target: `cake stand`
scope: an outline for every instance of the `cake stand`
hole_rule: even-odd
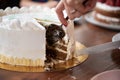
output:
[[[58,71],[72,68],[78,65],[79,65],[85,61],[88,57],[88,55],[80,55],[82,56],[78,56],[72,59],[66,61],[62,63],[56,64],[51,68],[49,70],[44,67],[31,67],[19,66],[15,66],[6,64],[0,63],[0,69],[10,70],[11,71],[26,72],[47,72]],[[76,50],[82,49],[86,47],[82,44],[78,42],[76,42]]]

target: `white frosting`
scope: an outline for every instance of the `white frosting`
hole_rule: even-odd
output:
[[[20,58],[25,58],[34,60],[38,59],[42,59],[45,60],[45,46],[46,42],[45,35],[45,30],[33,31],[20,31],[12,30],[0,29],[0,54],[3,54],[9,56]]]
[[[7,14],[11,14],[12,13],[12,9],[9,7],[8,7],[3,11]]]
[[[5,14],[5,13],[3,9],[0,9],[0,16],[6,15]]]
[[[39,6],[35,7],[33,6],[29,8],[25,7],[23,7],[19,9],[16,7],[11,8],[9,7],[5,9],[5,10],[4,12],[1,8],[0,12],[3,16],[3,12],[4,13],[7,15],[5,16],[0,17],[0,28],[8,29],[12,29],[10,30],[14,29],[19,30],[17,29],[22,30],[23,30],[27,29],[25,30],[30,30],[32,26],[29,25],[39,25],[36,21],[35,19],[41,19],[55,22],[59,22],[59,19],[58,19],[56,14],[53,8],[52,10],[48,8],[43,8]],[[34,29],[39,28],[37,27],[35,28],[34,26]],[[14,27],[10,25],[15,25]],[[30,27],[26,27],[26,25],[28,26]]]
[[[17,13],[19,10],[19,8],[17,7],[13,7],[12,10],[13,13]]]
[[[0,10],[0,14],[2,15],[0,18],[0,54],[6,55],[7,56],[21,58],[25,58],[33,60],[40,59],[45,60],[46,58],[46,40],[45,35],[46,37],[46,32],[45,28],[38,23],[35,19],[35,18],[39,19],[52,21],[59,22],[59,21],[56,14],[55,15],[55,11],[49,9],[49,8],[34,7],[26,8],[28,7],[23,7],[19,9],[17,7],[11,8],[7,7],[4,11],[2,10]],[[6,16],[3,16],[4,15]]]
[[[0,22],[2,22],[2,18],[0,16]]]
[[[26,12],[24,13],[29,12],[29,9],[26,7],[21,7],[19,12],[22,13],[23,13]]]
[[[33,15],[29,15],[29,17],[28,18],[27,13],[25,14],[19,14],[13,15],[3,16],[2,18],[2,22],[0,24],[0,28],[2,28],[12,30],[38,30],[40,29],[38,28],[43,29],[45,28],[41,26],[38,26],[41,24],[37,23],[35,19],[31,17],[30,16],[31,16]]]
[[[6,8],[5,11],[2,11],[1,9],[1,14],[5,12],[6,14],[6,16],[4,16],[0,17],[0,23],[1,21],[0,26],[0,28],[8,29],[12,29],[10,30],[14,29],[19,30],[17,29],[22,30],[26,30],[24,29],[29,30],[30,30],[32,26],[29,25],[38,25],[35,19],[48,20],[48,21],[59,22],[58,17],[57,19],[57,15],[56,15],[54,10],[51,10],[48,8],[41,9],[41,7],[35,7],[37,8],[33,7],[27,8],[28,7],[23,7],[19,9],[16,7],[11,8],[13,9],[9,8]],[[17,25],[13,27],[13,26],[10,25]],[[35,28],[34,26],[34,29],[39,28],[37,27]],[[26,25],[28,26],[30,27],[26,27]],[[49,14],[50,13],[52,14]],[[20,24],[17,24],[18,23]]]
[[[111,17],[105,16],[101,14],[97,13],[96,16],[100,19],[105,20],[109,22],[120,22],[120,18]]]
[[[0,44],[0,54],[5,54],[3,55],[10,56],[20,58],[25,58],[34,60],[39,59],[43,59],[43,60],[47,59],[45,57],[45,46],[46,42],[45,35],[46,33],[45,28],[38,23],[33,19],[32,20],[28,18],[24,19],[20,18],[22,19],[17,19],[17,18],[9,20],[7,18],[3,18],[3,20],[1,21],[3,21],[0,25],[0,42],[3,42],[1,43]]]
[[[103,10],[108,11],[116,11],[120,10],[120,7],[119,7],[113,6],[115,7],[111,6],[110,6],[104,3],[98,2],[97,1],[96,7]]]

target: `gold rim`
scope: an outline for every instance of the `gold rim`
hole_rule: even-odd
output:
[[[54,67],[49,71],[56,71],[68,69],[76,66],[84,62],[88,57],[88,55],[82,55],[77,57],[76,57],[67,61],[63,63],[55,64]],[[32,67],[28,66],[30,67],[26,66],[15,66],[7,64],[0,63],[0,68],[3,69],[9,70],[12,71],[26,72],[47,72],[47,70],[43,67],[38,66],[40,67],[36,66],[38,67]],[[85,48],[86,47],[78,42],[76,42],[76,50]]]

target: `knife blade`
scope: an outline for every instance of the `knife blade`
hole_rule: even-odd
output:
[[[109,42],[102,44],[90,47],[84,49],[78,50],[76,50],[76,55],[79,56],[83,54],[98,54],[105,51],[116,49],[120,47],[120,41],[116,41],[114,42]]]

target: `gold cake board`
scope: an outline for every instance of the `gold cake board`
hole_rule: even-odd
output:
[[[68,69],[76,66],[84,62],[88,57],[88,55],[82,55],[80,56],[79,56],[75,58],[69,60],[63,63],[61,63],[54,65],[54,67],[49,71],[56,71]],[[24,66],[15,66],[7,64],[1,63],[0,64],[0,68],[3,69],[13,71],[26,72],[47,72],[47,70],[43,67],[37,66],[39,67],[32,67],[28,66],[30,67]],[[86,47],[82,44],[78,42],[76,42],[76,50],[82,49]]]

